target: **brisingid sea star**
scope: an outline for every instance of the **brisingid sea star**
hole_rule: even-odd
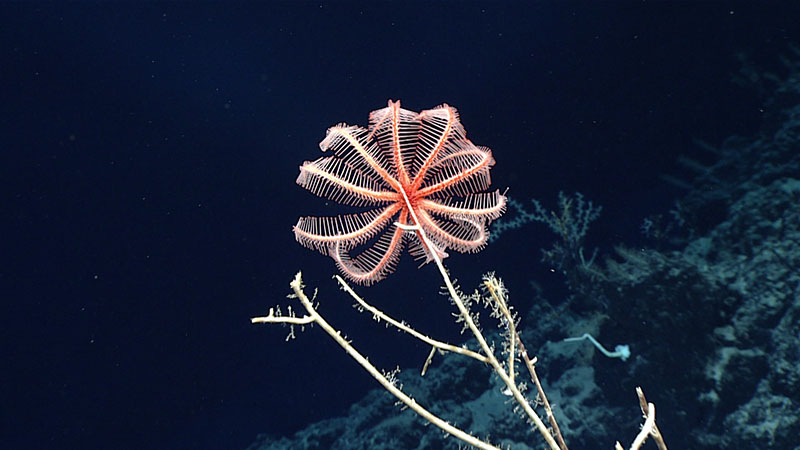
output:
[[[372,284],[384,278],[395,269],[404,245],[408,243],[410,252],[415,258],[430,261],[432,251],[443,258],[448,248],[461,252],[477,252],[487,244],[488,224],[504,212],[506,199],[499,191],[483,192],[490,187],[490,170],[494,162],[489,148],[476,146],[468,139],[455,109],[446,104],[418,113],[400,108],[400,103],[389,100],[387,107],[370,113],[369,128],[341,124],[330,128],[320,146],[322,151],[332,150],[333,154],[301,165],[297,183],[318,196],[349,205],[373,208],[363,212],[332,217],[301,217],[294,228],[296,239],[303,245],[331,256],[346,277],[362,284]],[[426,245],[417,232],[407,230],[415,226],[422,228],[432,245]],[[364,244],[372,244],[355,256],[350,252]]]

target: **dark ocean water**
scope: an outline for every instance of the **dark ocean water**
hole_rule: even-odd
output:
[[[779,56],[800,40],[798,3],[754,2],[397,2],[336,3],[320,2],[199,3],[27,2],[0,4],[0,206],[2,220],[0,282],[0,447],[19,449],[245,448],[258,433],[289,434],[316,420],[343,412],[375,384],[316,328],[285,344],[286,329],[251,325],[248,319],[287,299],[289,280],[302,268],[307,286],[320,288],[319,299],[330,318],[383,367],[417,366],[428,350],[392,332],[375,336],[329,277],[337,270],[331,260],[297,245],[290,230],[300,215],[337,213],[337,204],[320,200],[294,184],[300,163],[319,157],[318,145],[328,127],[341,122],[366,125],[369,112],[397,99],[416,112],[445,102],[458,108],[469,138],[494,152],[493,184],[523,202],[532,197],[554,205],[558,191],[577,192],[604,208],[586,243],[607,252],[618,242],[638,243],[642,218],[669,210],[682,191],[659,177],[687,170],[676,163],[680,154],[703,159],[692,139],[718,145],[728,136],[758,131],[764,109],[757,91],[730,82],[742,67],[742,55],[765,70],[780,70]],[[468,291],[488,269],[503,274],[522,311],[533,279],[557,300],[566,288],[538,259],[553,238],[544,227],[531,227],[500,240],[478,255],[455,255],[446,262]],[[361,292],[388,310],[422,327],[440,327],[443,337],[458,341],[458,326],[449,327],[450,304],[437,294],[441,283],[433,266],[419,268],[406,254],[395,275]]]

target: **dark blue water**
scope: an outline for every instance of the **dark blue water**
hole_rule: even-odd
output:
[[[494,151],[493,184],[519,199],[537,198],[553,204],[558,191],[579,192],[604,208],[587,244],[609,250],[617,241],[637,242],[642,217],[668,210],[681,191],[658,177],[680,172],[677,155],[692,154],[694,137],[718,146],[726,136],[755,132],[762,113],[757,92],[731,83],[743,53],[769,69],[790,43],[800,43],[799,9],[775,3],[456,3],[145,3],[6,3],[0,6],[0,167],[2,230],[0,237],[1,447],[34,448],[244,448],[260,433],[288,434],[315,420],[340,413],[375,384],[316,328],[285,344],[286,329],[251,325],[248,319],[287,299],[289,279],[302,268],[308,287],[320,287],[319,299],[330,318],[385,367],[418,365],[428,350],[391,333],[378,340],[329,277],[337,270],[331,260],[297,245],[290,229],[300,215],[336,213],[338,206],[318,199],[294,184],[300,163],[319,157],[318,145],[328,127],[341,122],[366,125],[368,113],[397,98],[415,112],[446,102],[458,108],[470,139]],[[454,255],[447,264],[469,291],[486,269],[501,272],[523,308],[530,280],[537,280],[555,299],[566,289],[539,261],[539,250],[554,239],[542,227],[499,240],[480,255]],[[458,329],[440,325],[450,311],[433,266],[419,269],[407,254],[396,273],[375,287],[360,290],[376,303],[420,326],[441,326],[443,336],[458,340]]]

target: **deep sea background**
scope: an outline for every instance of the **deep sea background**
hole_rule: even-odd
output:
[[[331,215],[344,210],[294,185],[300,163],[320,157],[317,145],[328,127],[341,122],[366,125],[369,112],[396,98],[415,112],[446,102],[458,108],[470,140],[491,147],[498,162],[492,172],[494,184],[521,202],[533,197],[554,208],[558,191],[578,192],[605,209],[589,234],[589,244],[608,251],[618,242],[636,243],[643,217],[668,210],[680,192],[659,177],[680,174],[677,156],[694,154],[694,137],[716,145],[732,134],[752,134],[762,113],[757,93],[731,83],[742,53],[768,69],[788,44],[800,42],[800,6],[790,2],[568,2],[291,2],[227,3],[28,2],[0,4],[0,362],[0,447],[19,449],[222,449],[246,447],[258,433],[288,434],[315,420],[340,413],[376,384],[317,328],[285,343],[286,328],[250,325],[249,318],[287,302],[288,282],[302,268],[307,286],[318,289],[322,311],[382,368],[420,366],[428,349],[357,314],[331,278],[334,262],[297,244],[290,229],[300,215]],[[543,225],[508,233],[479,255],[453,255],[446,264],[468,290],[484,271],[495,270],[505,278],[516,306],[524,312],[534,280],[555,300],[564,294],[563,281],[540,262],[539,251],[555,238]],[[388,312],[457,342],[459,336],[434,267],[419,268],[406,254],[397,272],[378,285],[358,291]]]

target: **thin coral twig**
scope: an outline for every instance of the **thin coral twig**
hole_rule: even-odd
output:
[[[365,301],[356,293],[342,277],[338,275],[333,276],[345,292],[346,292],[354,298],[360,307],[372,313],[376,320],[382,320],[391,325],[432,346],[433,348],[460,354],[473,358],[484,363],[488,363],[488,358],[483,355],[465,348],[446,343],[429,337],[417,331],[405,323],[394,319]]]
[[[652,403],[648,403],[641,387],[637,387],[636,392],[639,399],[641,409],[643,414],[649,418],[652,414],[652,426],[649,433],[653,438],[660,450],[667,450],[667,447],[659,430],[655,422],[655,407]]]
[[[652,436],[657,445],[660,450],[667,450],[667,447],[655,423],[656,417],[655,404],[647,402],[641,387],[637,387],[636,392],[640,403],[640,407],[645,418],[645,421],[639,433],[636,437],[631,445],[630,450],[639,450],[644,443],[648,436]],[[615,447],[616,450],[623,450],[622,446],[617,440]]]
[[[537,389],[539,398],[544,406],[548,420],[553,430],[560,449],[567,450],[566,444],[561,433],[558,425],[535,369],[536,357],[532,361],[521,339],[517,333],[513,318],[508,308],[504,294],[493,282],[487,281],[484,284],[495,302],[501,310],[509,324],[509,332],[516,337],[515,341],[521,355],[529,371],[531,378]],[[513,356],[513,347],[512,349],[512,358]]]

